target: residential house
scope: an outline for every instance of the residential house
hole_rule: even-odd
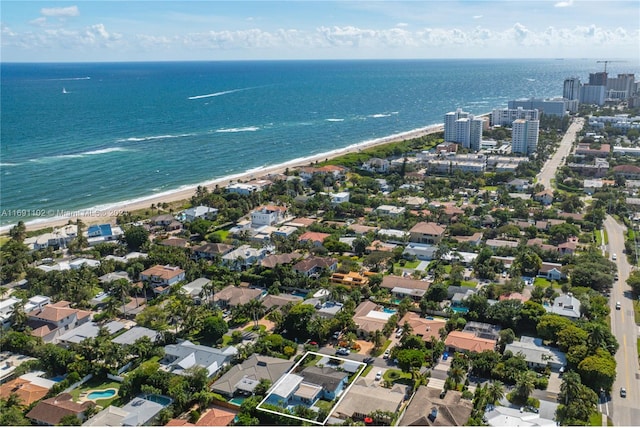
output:
[[[227,266],[232,270],[238,271],[242,271],[253,265],[258,263],[266,257],[270,253],[269,248],[262,247],[257,249],[247,245],[243,245],[229,252],[222,256],[222,263]]]
[[[134,398],[121,408],[113,406],[109,406],[98,413],[84,423],[83,426],[151,426],[159,414],[161,410],[168,406],[173,400],[165,396],[156,396],[145,395]]]
[[[224,366],[228,364],[239,351],[231,345],[221,349],[200,345],[196,345],[186,340],[179,343],[165,346],[165,355],[160,363],[162,368],[167,371],[179,375],[185,374],[185,371],[192,367],[202,367],[206,369],[210,378]]]
[[[101,328],[105,328],[108,332],[111,335],[115,334],[125,328],[125,324],[118,321],[111,321],[102,326],[94,322],[88,322],[69,330],[59,335],[56,340],[59,345],[64,346],[69,346],[73,344],[78,344],[87,339],[90,339],[98,337]]]
[[[270,205],[266,205],[258,208],[251,212],[251,227],[256,228],[262,226],[271,226],[276,224],[281,223],[285,220],[285,215],[287,211],[286,207]]]
[[[330,234],[318,232],[313,232],[309,231],[300,235],[298,239],[299,243],[309,243],[313,246],[318,247],[322,247],[324,240],[331,236]]]
[[[211,260],[215,260],[217,257],[221,257],[233,250],[235,247],[232,245],[220,243],[206,243],[192,248],[192,257],[197,260],[202,259]]]
[[[564,316],[573,319],[577,319],[581,317],[581,304],[580,300],[574,297],[572,293],[568,293],[557,297],[554,300],[553,305],[549,306],[544,306],[547,312],[552,313]]]
[[[310,257],[300,261],[293,266],[293,270],[294,270],[307,276],[313,276],[318,274],[324,270],[327,270],[331,272],[335,272],[338,266],[338,262],[336,259],[325,257]]]
[[[601,158],[605,158],[609,156],[610,150],[610,144],[598,144],[593,146],[589,143],[578,143],[578,144],[575,150],[575,155],[591,156]]]
[[[406,207],[400,207],[389,205],[381,205],[374,210],[375,213],[380,216],[384,216],[397,217],[403,215],[406,210]]]
[[[279,265],[291,265],[295,261],[301,258],[303,255],[297,252],[281,254],[272,254],[265,257],[260,263],[261,266],[265,268],[271,269]]]
[[[249,195],[253,193],[263,191],[265,188],[267,183],[254,182],[244,183],[237,182],[228,184],[225,188],[227,192],[232,193],[243,195]],[[271,182],[268,183],[271,184]]]
[[[98,225],[93,225],[88,227],[87,232],[85,232],[89,246],[93,246],[101,243],[118,241],[124,234],[122,230],[119,226],[113,226],[109,224],[102,224]]]
[[[320,386],[322,387],[321,396],[324,400],[331,401],[339,397],[341,393],[344,389],[348,382],[348,373],[344,371],[339,371],[331,367],[324,367],[310,366],[302,370],[299,374],[303,377],[305,382]]]
[[[45,306],[51,303],[51,298],[47,296],[37,295],[28,299],[27,303],[24,304],[24,310],[28,315],[28,313],[36,310],[41,309]]]
[[[487,239],[486,244],[489,247],[494,250],[501,247],[517,248],[520,242],[516,241],[505,240],[495,239]]]
[[[371,301],[367,300],[359,304],[352,319],[353,319],[357,329],[357,333],[359,337],[367,337],[374,333],[377,330],[382,331],[389,318],[393,315],[394,311],[384,311],[383,307]]]
[[[380,286],[389,290],[396,299],[401,299],[408,297],[418,302],[424,295],[431,284],[430,282],[414,279],[409,277],[405,277],[392,275],[385,275]]]
[[[556,246],[548,244],[545,244],[543,240],[540,238],[532,238],[534,239],[529,239],[527,242],[527,246],[530,247],[536,246],[545,251],[552,251],[554,252],[558,250]]]
[[[44,398],[52,387],[57,383],[57,382],[41,377],[45,372],[30,372],[0,385],[0,399],[6,400],[11,394],[15,394],[20,398],[22,406],[28,406]]]
[[[212,300],[215,305],[221,308],[231,308],[246,304],[253,300],[260,300],[266,293],[265,291],[257,288],[240,287],[232,285],[230,285],[215,293]]]
[[[10,320],[15,306],[22,303],[23,300],[12,297],[0,301],[0,328],[5,329],[11,326]]]
[[[263,298],[262,302],[267,311],[282,307],[289,303],[295,304],[303,301],[302,297],[290,294],[280,294],[276,295],[268,294]]]
[[[541,203],[546,206],[551,205],[553,201],[554,197],[554,192],[550,189],[546,189],[540,192],[539,192],[534,195],[534,200]]]
[[[498,406],[491,406],[489,411],[485,412],[485,418],[489,426],[498,427],[557,427],[557,423],[553,420],[543,418],[537,413],[523,411],[517,408]]]
[[[371,379],[359,378],[351,386],[348,392],[340,402],[336,408],[335,413],[339,418],[351,418],[355,420],[362,420],[377,411],[386,412],[393,414],[398,414],[401,406],[407,397],[408,393],[408,386],[402,384],[396,383],[390,388],[384,388],[380,383]],[[382,424],[389,425],[391,421],[391,417],[387,416],[383,413],[379,415],[380,420],[373,420],[377,424]]]
[[[210,406],[203,410],[202,416],[197,420],[195,424],[191,424],[187,420],[181,419],[172,419],[164,426],[190,426],[213,427],[222,427],[231,425],[237,417],[237,412],[230,409],[216,406]]]
[[[71,394],[67,393],[62,393],[55,397],[47,399],[41,401],[26,414],[27,418],[37,425],[44,425],[53,426],[58,425],[65,416],[75,415],[83,421],[86,410],[90,407],[95,406],[95,402],[87,400],[82,403],[75,403]]]
[[[409,241],[410,236],[409,232],[401,230],[393,229],[381,229],[377,231],[376,235],[378,238],[386,243],[401,244],[405,244]]]
[[[435,254],[438,249],[438,245],[429,244],[425,244],[410,242],[405,247],[403,251],[403,255],[412,256],[419,260],[428,261],[432,260],[434,258]]]
[[[562,265],[558,263],[543,262],[538,272],[538,276],[546,278],[550,280],[554,280],[558,281],[562,279],[566,278],[566,276],[562,271]]]
[[[523,192],[529,189],[530,185],[530,184],[529,180],[519,179],[520,178],[515,178],[507,183],[507,185],[514,189],[515,191],[519,192]]]
[[[173,285],[185,279],[185,271],[178,267],[167,265],[163,266],[161,265],[157,265],[145,270],[140,273],[140,280],[144,282],[148,282],[156,294],[162,295],[167,294]]]
[[[445,229],[437,224],[432,222],[419,222],[410,229],[410,242],[415,243],[437,245],[442,239],[444,235]]]
[[[542,339],[525,336],[521,336],[520,341],[515,341],[506,345],[505,352],[510,351],[515,355],[519,354],[523,355],[529,367],[535,369],[548,367],[557,372],[568,363],[564,352],[559,351],[557,348],[553,348],[543,345]]]
[[[153,225],[155,226],[159,226],[165,228],[171,225],[176,221],[172,214],[162,214],[151,218],[150,220]]]
[[[473,333],[478,337],[497,341],[499,338],[500,327],[492,324],[472,321],[470,321],[464,326],[463,332]]]
[[[462,393],[454,390],[450,390],[443,396],[441,396],[441,388],[429,387],[422,385],[417,389],[410,402],[407,406],[399,422],[399,426],[464,426],[469,418],[473,409],[472,401],[467,399],[462,399]]]
[[[331,203],[334,205],[349,202],[350,198],[350,192],[349,192],[343,191],[345,192],[329,193],[329,197],[331,198]]]
[[[465,242],[469,243],[474,246],[476,246],[480,244],[484,235],[480,232],[477,232],[469,236],[451,236],[451,238],[459,243],[463,243]]]
[[[378,173],[384,173],[388,172],[390,165],[390,161],[386,159],[376,158],[371,158],[362,164],[362,169]]]
[[[211,386],[212,391],[223,395],[230,398],[239,395],[251,395],[256,387],[262,379],[268,380],[273,384],[285,374],[292,367],[292,361],[255,354],[254,354],[243,362],[234,365],[215,382]]]
[[[331,319],[335,317],[337,313],[341,311],[343,307],[343,303],[332,301],[326,301],[322,298],[314,298],[309,299],[305,300],[301,303],[315,306],[316,311],[316,315],[326,319]]]
[[[111,272],[101,276],[98,279],[102,285],[108,285],[108,284],[122,279],[127,281],[128,283],[132,282],[127,272],[125,271],[117,271],[115,272]]]
[[[122,345],[131,345],[141,338],[146,337],[154,344],[159,337],[160,333],[154,330],[145,327],[139,326],[134,326],[124,332],[111,340],[114,343]]]
[[[210,279],[201,277],[197,279],[182,286],[180,290],[184,293],[188,295],[193,299],[196,304],[200,304],[202,302],[203,290],[207,291],[207,289],[211,283]]]
[[[369,279],[358,272],[354,272],[344,273],[334,272],[331,277],[329,281],[334,284],[339,284],[349,286],[355,286],[360,287],[368,284]]]
[[[494,351],[497,344],[496,340],[487,339],[479,337],[474,332],[451,331],[447,336],[445,343],[446,349],[451,352],[474,352],[479,353],[485,351]]]
[[[640,179],[640,167],[633,165],[626,164],[624,165],[618,165],[613,168],[613,172],[615,176],[623,177],[627,179],[636,180]]]
[[[77,237],[77,225],[67,225],[63,227],[54,229],[51,233],[46,233],[33,237],[24,239],[24,244],[28,246],[30,250],[40,250],[48,248],[52,248],[55,250],[62,248],[66,248],[71,241]]]
[[[42,338],[45,343],[55,343],[57,338],[66,331],[90,321],[92,314],[91,312],[71,308],[69,301],[59,301],[59,302],[47,305],[35,310],[28,312],[28,325],[32,328],[31,335]]]
[[[399,325],[402,326],[407,323],[411,326],[412,334],[421,337],[426,342],[431,342],[433,337],[440,339],[440,330],[446,326],[446,320],[441,318],[427,317],[422,317],[418,314],[410,311],[405,314],[405,316],[400,320]]]
[[[192,222],[198,219],[206,219],[210,220],[216,217],[219,210],[215,208],[204,206],[197,206],[186,209],[182,214],[182,220],[186,222]]]

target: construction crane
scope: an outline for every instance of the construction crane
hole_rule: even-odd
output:
[[[605,74],[607,70],[607,65],[608,63],[619,62],[625,62],[627,61],[609,60],[598,60],[597,63],[604,63],[604,70]]]

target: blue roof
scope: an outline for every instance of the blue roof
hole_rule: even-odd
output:
[[[112,235],[112,231],[111,226],[110,224],[104,224],[100,225],[94,225],[89,227],[88,230],[88,234],[90,237],[97,236],[108,236]]]

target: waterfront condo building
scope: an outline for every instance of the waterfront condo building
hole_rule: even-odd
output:
[[[464,147],[475,151],[479,150],[482,139],[482,133],[484,121],[482,118],[477,118],[470,114],[459,109],[454,112],[450,112],[445,115],[445,141],[459,143]]]
[[[516,119],[512,125],[512,153],[521,153],[529,155],[535,152],[537,147],[539,132],[539,120]]]
[[[568,106],[567,108],[568,101],[562,98],[546,99],[541,99],[532,98],[528,99],[520,99],[509,101],[508,106],[509,109],[516,109],[520,107],[531,110],[536,109],[542,114],[561,117],[567,114]]]
[[[579,99],[579,94],[581,83],[579,77],[569,77],[564,80],[563,91],[563,98],[569,100],[575,100]]]
[[[515,109],[505,108],[493,110],[491,116],[491,125],[494,126],[498,125],[501,126],[511,126],[512,122],[518,119],[535,120],[539,120],[539,113],[537,109],[526,109],[519,107]]]

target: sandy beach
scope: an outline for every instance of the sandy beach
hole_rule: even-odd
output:
[[[157,204],[185,201],[192,197],[198,184],[189,188],[166,193],[161,195],[151,195],[147,198],[141,198],[133,202],[119,204],[115,203],[107,208],[101,209],[87,208],[89,209],[71,211],[62,216],[25,222],[27,230],[36,230],[64,225],[71,221],[75,221],[79,218],[87,225],[107,223],[114,223],[117,216],[124,212],[130,212],[147,208]],[[373,147],[415,138],[434,133],[442,132],[444,128],[442,124],[438,124],[403,133],[397,134],[325,153],[312,156],[299,160],[284,163],[269,167],[215,180],[200,184],[212,189],[216,186],[224,187],[232,182],[243,181],[271,174],[283,173],[287,168],[292,169],[308,165],[312,162],[335,158],[348,153],[352,153]],[[5,227],[0,233],[4,234],[8,233],[9,227]]]

